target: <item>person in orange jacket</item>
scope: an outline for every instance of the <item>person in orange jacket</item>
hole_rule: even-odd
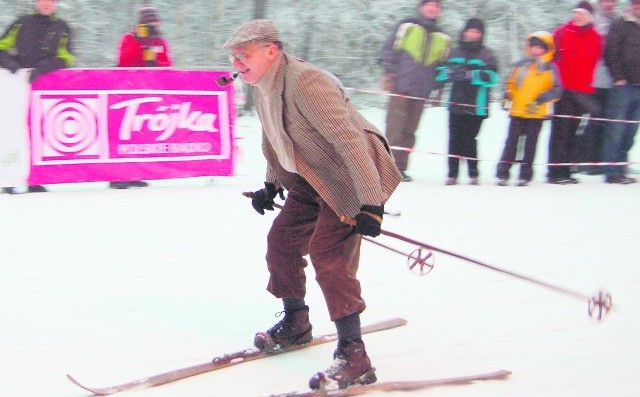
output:
[[[533,161],[535,156],[538,137],[544,120],[552,114],[553,110],[552,104],[560,98],[563,92],[557,67],[553,62],[555,48],[553,36],[547,32],[536,32],[529,35],[525,41],[525,52],[527,57],[516,63],[507,80],[505,96],[503,100],[503,107],[510,107],[510,121],[508,134],[500,161],[497,167],[498,186],[506,186],[508,182],[510,169],[515,160],[519,139],[522,134],[525,140],[523,158],[520,164],[520,169],[518,186],[527,186],[533,177]]]

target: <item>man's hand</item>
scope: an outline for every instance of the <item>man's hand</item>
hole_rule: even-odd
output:
[[[276,187],[273,183],[265,182],[265,188],[258,190],[254,192],[245,193],[244,195],[252,199],[252,206],[259,214],[264,215],[266,210],[274,211],[274,208],[273,206],[275,197],[279,194],[281,199],[284,200],[284,191],[282,188],[276,189]]]
[[[503,97],[501,100],[501,106],[503,110],[507,111],[511,110],[512,106],[512,101],[507,97]]]
[[[35,82],[38,77],[42,75],[42,72],[37,68],[35,68],[31,70],[29,77],[29,83],[32,84]]]
[[[356,224],[355,228],[356,232],[366,236],[377,237],[381,232],[381,225],[383,218],[384,210],[384,206],[367,205],[363,205],[359,214],[355,215]]]
[[[396,78],[394,74],[389,73],[382,75],[381,86],[382,90],[390,92],[394,91],[396,87]]]
[[[462,81],[466,80],[470,76],[465,67],[456,67],[456,68],[450,69],[447,74],[448,79],[451,81]]]
[[[536,102],[535,101],[528,103],[526,106],[526,111],[531,114],[536,113],[540,107],[540,105]]]
[[[13,74],[15,74],[21,67],[20,63],[12,59],[7,59],[4,64],[5,68],[11,72]]]

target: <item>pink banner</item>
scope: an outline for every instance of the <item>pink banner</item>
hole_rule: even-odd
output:
[[[167,69],[119,69],[76,69],[60,70],[40,77],[32,86],[29,123],[31,134],[32,165],[29,180],[30,185],[78,182],[163,179],[199,176],[228,176],[233,174],[233,87],[218,88],[215,79],[226,72],[204,71],[187,71]]]

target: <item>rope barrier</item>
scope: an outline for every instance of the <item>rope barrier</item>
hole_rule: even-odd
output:
[[[345,90],[356,92],[367,93],[378,95],[422,100],[433,105],[437,104],[445,106],[450,104],[466,107],[477,108],[478,106],[470,104],[419,97],[391,93],[383,90],[371,90],[359,88],[345,87]],[[605,166],[622,165],[627,166],[629,165],[640,164],[640,162],[630,161],[625,162],[582,162],[560,163],[534,163],[531,165],[542,166]],[[449,154],[395,146],[391,146],[391,149],[401,151],[422,153],[466,160],[501,162],[500,160],[489,160]],[[608,122],[616,122],[630,124],[640,124],[640,121],[630,120],[624,120],[603,118],[586,116],[564,115],[549,115],[549,117],[586,120]],[[522,161],[515,161],[506,163],[519,164]]]
[[[621,165],[627,165],[640,164],[640,162],[628,161],[626,162],[586,162],[564,163],[532,163],[532,165],[555,166],[598,166]],[[502,162],[498,160],[489,160],[450,154],[403,147],[395,146],[389,147],[393,150],[412,152],[416,152],[433,155],[456,158],[464,160],[488,161],[493,162]],[[519,164],[522,162],[520,161],[515,161],[506,163]]]
[[[479,108],[475,105],[429,98],[417,97],[399,94],[390,93],[386,91],[378,90],[371,90],[356,88],[345,87],[345,90],[356,92],[367,93],[386,96],[397,97],[422,100],[433,105],[436,104],[445,106],[451,104],[464,107]],[[629,120],[613,119],[594,117],[586,116],[564,115],[558,115],[552,114],[547,117],[554,118],[561,118],[576,119],[597,121],[610,122],[614,122],[630,124],[640,124],[640,120]]]
[[[468,107],[477,108],[478,106],[474,105],[442,100],[411,96],[400,94],[396,94],[381,90],[373,90],[349,87],[344,87],[344,89],[349,91],[393,97],[398,97],[422,100],[433,105],[449,105],[451,104]],[[640,164],[638,161],[627,161],[625,162],[582,162],[560,163],[534,163],[531,165],[540,166],[608,166],[621,165],[626,166]],[[489,160],[437,152],[396,146],[391,146],[391,150],[421,153],[446,157],[457,158],[463,160],[489,161],[499,163],[501,160]],[[584,116],[560,115],[549,115],[549,117],[587,120],[607,122],[617,122],[631,124],[640,124],[640,121],[612,119]],[[506,163],[521,164],[521,161],[515,161]]]

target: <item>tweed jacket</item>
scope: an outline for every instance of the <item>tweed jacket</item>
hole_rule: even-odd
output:
[[[386,202],[401,180],[401,175],[396,165],[386,140],[380,131],[363,117],[354,107],[334,77],[325,71],[285,53],[280,58],[275,80],[273,104],[278,132],[285,137],[285,147],[295,162],[298,173],[311,185],[338,216],[346,215],[353,217],[359,212],[362,205],[380,205]],[[263,129],[262,148],[267,161],[266,181],[287,189],[292,183],[292,174],[284,170],[278,161],[277,156]],[[253,86],[253,94],[258,115],[263,120],[265,108],[259,89]]]

